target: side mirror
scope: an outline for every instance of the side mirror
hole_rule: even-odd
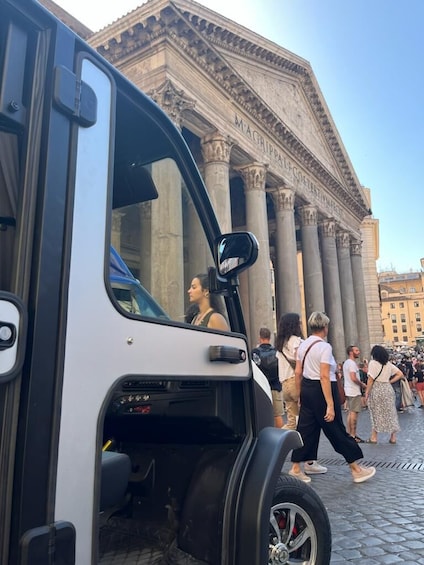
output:
[[[215,240],[214,251],[218,275],[226,279],[232,278],[255,263],[258,255],[259,245],[255,236],[249,232],[234,232],[236,233],[224,234]]]

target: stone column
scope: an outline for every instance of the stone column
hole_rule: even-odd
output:
[[[311,205],[307,205],[300,208],[301,216],[301,229],[302,251],[303,271],[305,298],[306,319],[308,319],[311,313],[315,311],[325,311],[322,269],[318,235],[317,216],[317,211],[315,207]]]
[[[343,317],[346,346],[353,345],[359,345],[358,338],[357,322],[354,290],[350,252],[350,235],[347,231],[342,231],[337,233],[336,239],[337,243],[337,251],[339,267],[340,284],[342,301]]]
[[[326,219],[320,223],[322,262],[324,293],[326,311],[330,319],[328,340],[332,345],[335,358],[338,362],[342,362],[346,356],[346,349],[344,332],[342,303],[336,243],[336,224],[334,219]]]
[[[249,313],[250,345],[256,344],[260,327],[267,327],[274,332],[273,324],[271,290],[271,274],[268,227],[265,186],[266,176],[266,167],[259,163],[253,163],[238,169],[244,181],[246,200],[246,221],[247,229],[255,235],[259,243],[259,252],[257,262],[248,270],[249,292]]]
[[[230,153],[232,144],[228,138],[216,132],[205,136],[201,142],[202,153],[204,161],[204,180],[222,232],[229,234],[232,230],[230,190],[229,173]]]
[[[357,240],[353,240],[351,244],[351,259],[353,283],[356,308],[357,324],[358,327],[359,341],[358,345],[361,351],[361,358],[365,358],[369,359],[370,353],[370,342],[368,322],[368,318],[367,305],[365,289],[361,251],[362,247],[361,242]]]
[[[182,202],[183,194],[182,181],[180,173],[174,162],[169,159],[169,163],[160,163],[152,166],[152,176],[160,195],[161,206],[153,199],[151,206],[151,239],[152,257],[159,260],[152,260],[151,287],[153,295],[169,314],[172,319],[179,320],[184,320],[184,304],[188,285],[184,279],[184,271],[190,271],[196,269],[198,264],[206,263],[203,252],[199,245],[199,257],[189,259],[185,265],[184,260],[183,237],[184,231],[183,226],[187,227],[184,223]],[[178,89],[171,80],[167,79],[159,87],[148,92],[149,96],[166,112],[177,128],[181,131],[184,111],[191,110],[195,107],[195,100],[187,96],[184,90]],[[188,237],[197,237],[197,225],[189,222]],[[203,242],[204,234],[199,239]],[[191,276],[198,273],[194,272]]]
[[[140,279],[144,287],[151,293],[153,288],[151,286],[152,278],[152,218],[151,207],[152,203],[150,200],[146,202],[140,203],[139,207],[140,227],[140,256],[139,260],[140,266]]]
[[[184,280],[183,228],[182,211],[181,177],[175,162],[169,159],[167,163],[152,164],[152,177],[160,195],[160,200],[153,200],[151,204],[152,250],[152,261],[151,284],[152,294],[163,307],[172,319],[178,320],[183,318],[184,312],[184,299],[185,295]]]
[[[281,187],[275,191],[274,196],[276,220],[276,229],[277,233],[276,244],[276,249],[277,267],[276,271],[277,321],[282,314],[286,312],[295,312],[301,315],[301,301],[298,270],[297,263],[297,255],[296,232],[294,214],[295,192],[288,188]]]
[[[122,220],[124,213],[117,210],[112,210],[112,219],[111,240],[111,244],[120,255],[121,253],[121,226]]]

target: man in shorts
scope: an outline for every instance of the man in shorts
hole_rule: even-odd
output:
[[[346,427],[349,434],[359,443],[365,442],[357,434],[357,425],[358,415],[362,410],[361,390],[366,388],[366,384],[363,383],[360,378],[360,370],[357,361],[360,355],[360,351],[358,347],[354,345],[347,346],[347,353],[348,357],[343,365],[344,386],[347,402],[348,411]]]
[[[257,364],[269,381],[272,396],[274,415],[274,426],[281,429],[283,425],[283,413],[282,386],[279,379],[278,372],[278,361],[276,357],[276,349],[271,343],[271,333],[269,328],[260,328],[259,337],[259,343],[257,347],[252,350],[252,359]]]

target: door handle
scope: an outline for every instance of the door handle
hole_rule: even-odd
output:
[[[246,361],[247,356],[245,350],[230,346],[219,345],[217,346],[209,346],[209,358],[211,362],[220,361],[231,363],[242,363]]]

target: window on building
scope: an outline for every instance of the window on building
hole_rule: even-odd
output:
[[[414,303],[414,307],[417,308],[419,307],[419,302],[415,301]]]
[[[416,327],[416,331],[417,333],[421,333],[422,331],[422,326],[421,324],[417,324]]]
[[[402,332],[407,332],[407,326],[406,325],[402,325]]]
[[[400,302],[399,305],[400,308],[404,308],[404,302]]]
[[[393,333],[398,333],[398,331],[397,326],[393,326],[392,329]]]
[[[390,303],[390,308],[393,309],[395,308],[395,303]]]
[[[415,318],[416,322],[421,322],[421,313],[415,313]]]
[[[411,293],[415,293],[416,291],[415,287],[410,287],[409,292]]]
[[[398,342],[399,340],[400,339],[396,336],[394,336],[394,342]]]
[[[397,314],[392,314],[391,317],[391,321],[392,323],[396,323],[397,322],[396,315]]]
[[[406,322],[406,315],[402,313],[401,316],[401,322],[404,323]]]
[[[406,288],[404,287],[400,287],[399,291],[400,293],[404,293],[406,292]]]
[[[408,337],[405,335],[402,336],[402,341],[406,343],[407,341],[408,343]]]

